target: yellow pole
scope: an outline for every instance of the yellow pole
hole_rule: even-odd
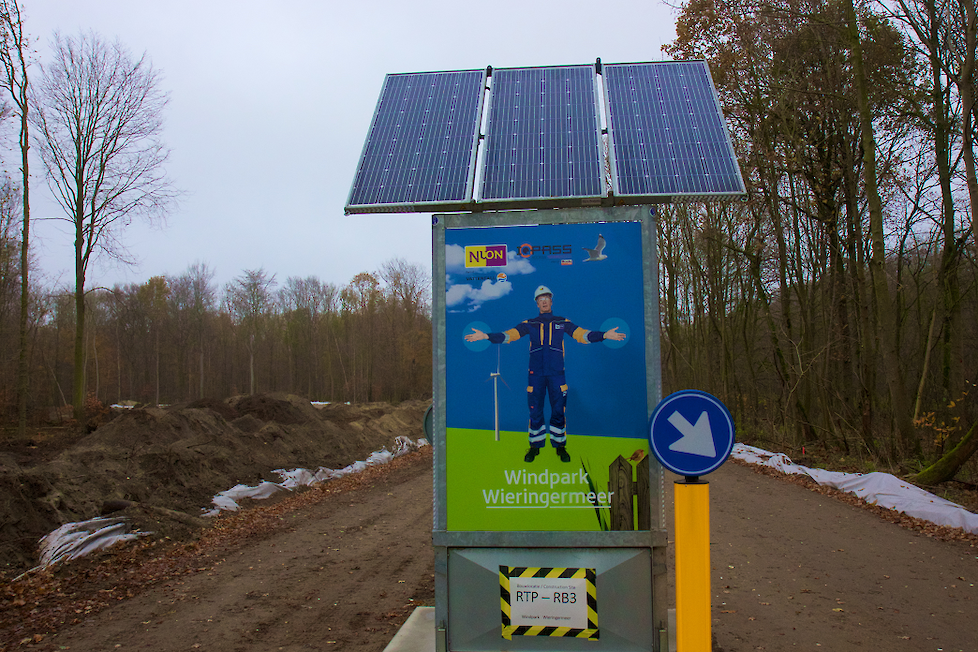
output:
[[[711,623],[709,500],[709,483],[688,479],[674,484],[675,510],[676,608],[677,652],[710,652],[712,648]]]

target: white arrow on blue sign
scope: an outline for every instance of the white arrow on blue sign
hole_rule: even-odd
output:
[[[733,420],[726,406],[714,396],[698,390],[684,390],[669,395],[658,404],[650,417],[649,426],[649,436],[652,453],[664,467],[677,474],[689,477],[705,475],[717,469],[727,459],[734,445],[735,431]]]

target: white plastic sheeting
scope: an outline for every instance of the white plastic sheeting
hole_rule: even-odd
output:
[[[368,467],[389,463],[394,458],[419,449],[430,444],[423,438],[414,441],[404,436],[395,437],[396,449],[393,453],[384,448],[371,454],[365,461],[358,461],[339,470],[334,470],[323,467],[314,472],[304,469],[280,470],[274,472],[283,479],[280,483],[264,481],[255,486],[239,484],[213,497],[212,502],[215,507],[205,512],[203,516],[214,516],[223,510],[234,511],[238,509],[238,500],[243,498],[264,499],[282,491],[289,491],[301,486],[309,486],[361,471]],[[40,569],[96,551],[107,548],[117,543],[136,539],[152,533],[144,532],[130,532],[131,524],[127,518],[119,516],[107,516],[63,525],[42,538],[39,543]]]
[[[106,548],[119,542],[133,540],[149,533],[130,533],[130,525],[125,517],[98,517],[84,521],[65,524],[48,534],[40,540],[40,567],[42,568],[68,560],[84,556],[92,552]]]
[[[282,479],[277,483],[265,481],[256,486],[238,485],[215,496],[212,500],[214,507],[204,512],[203,516],[208,517],[217,515],[221,511],[234,511],[238,509],[238,501],[245,498],[256,499],[263,499],[281,491],[286,491],[305,486],[312,486],[332,479],[359,472],[369,467],[388,463],[394,458],[428,445],[427,440],[423,438],[413,441],[407,436],[397,436],[395,440],[396,451],[392,453],[386,447],[374,452],[364,461],[358,461],[339,470],[320,467],[315,471],[299,468],[289,470],[279,469],[273,472]]]
[[[214,496],[211,502],[216,506],[203,515],[212,516],[223,510],[235,512],[238,508],[238,501],[245,498],[256,499],[265,499],[287,488],[280,484],[268,481],[262,481],[259,485],[253,486],[239,484]]]
[[[856,495],[869,503],[896,510],[912,517],[926,520],[942,526],[961,528],[970,533],[978,534],[978,515],[967,510],[960,505],[939,497],[911,484],[905,482],[890,474],[877,472],[865,474],[834,472],[818,469],[813,469],[795,464],[783,453],[773,453],[757,448],[737,443],[730,456],[749,463],[772,467],[784,473],[807,475],[821,485],[828,486]]]

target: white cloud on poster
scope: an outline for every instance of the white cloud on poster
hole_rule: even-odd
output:
[[[449,273],[458,273],[464,270],[464,248],[459,245],[446,245],[445,268]]]
[[[513,250],[507,250],[508,262],[504,269],[507,274],[518,274],[525,275],[530,274],[536,271],[528,259],[521,257]]]
[[[512,291],[512,284],[508,281],[493,281],[486,278],[480,286],[474,287],[469,284],[452,285],[447,288],[446,295],[446,307],[451,308],[466,308],[470,311],[476,310],[484,303],[503,297]]]

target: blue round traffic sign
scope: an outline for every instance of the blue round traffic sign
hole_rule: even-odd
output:
[[[689,477],[705,475],[717,469],[727,459],[734,445],[735,431],[734,423],[729,411],[721,401],[708,393],[697,390],[684,390],[669,395],[658,404],[650,417],[649,428],[650,447],[654,456],[664,467],[677,474]]]

